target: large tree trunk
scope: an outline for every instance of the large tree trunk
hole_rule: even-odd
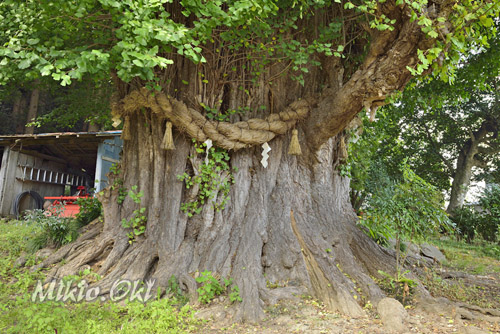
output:
[[[140,88],[144,83],[118,84],[118,96],[111,102],[115,120],[124,119],[124,147],[120,174],[111,177],[110,182],[117,181],[116,187],[107,188],[100,197],[104,208],[104,226],[95,225],[75,243],[65,247],[36,267],[47,266],[66,258],[65,264],[53,268],[48,277],[57,278],[77,272],[82,266],[89,265],[105,278],[97,283],[106,292],[117,278],[141,279],[156,278],[158,286],[165,287],[173,274],[189,294],[196,295],[195,272],[208,270],[225,277],[231,277],[240,290],[243,301],[235,308],[239,319],[255,321],[262,318],[264,305],[306,290],[326,303],[330,308],[354,316],[363,316],[362,304],[369,300],[375,305],[384,295],[370,276],[378,276],[378,270],[394,272],[395,257],[370,239],[356,226],[356,217],[349,200],[349,180],[340,176],[337,170],[342,131],[363,108],[374,112],[391,92],[402,89],[411,76],[406,66],[415,66],[418,60],[417,49],[425,49],[433,43],[424,35],[416,22],[410,22],[406,12],[390,1],[380,6],[396,22],[394,31],[373,32],[369,51],[364,63],[346,75],[339,58],[322,61],[322,68],[312,67],[304,78],[307,84],[303,87],[284,74],[288,65],[281,63],[272,64],[253,84],[244,78],[249,65],[245,58],[237,59],[227,50],[218,51],[218,45],[205,45],[213,50],[205,65],[195,65],[180,56],[162,77],[167,78],[162,92],[153,94]],[[191,139],[200,143],[210,138],[217,147],[230,150],[230,165],[237,168],[228,203],[222,211],[216,211],[211,203],[204,205],[200,214],[190,217],[181,211],[181,204],[196,197],[196,186],[187,189],[177,176],[187,173],[196,174],[205,157],[197,157]],[[143,194],[142,206],[147,208],[147,230],[131,244],[120,220],[132,218],[139,206],[128,196],[123,204],[118,204],[120,181],[127,190],[136,185]],[[232,124],[206,119],[200,103],[221,111],[249,108],[243,117],[233,116]],[[302,144],[303,156],[287,155],[291,129],[298,129]],[[164,151],[162,147],[166,119],[174,125],[175,151]],[[261,144],[267,142],[271,147],[267,169],[261,165]],[[236,66],[240,71],[225,73],[225,66]],[[220,192],[215,201],[224,201]],[[268,288],[272,286],[287,285],[276,289]]]
[[[16,91],[13,104],[12,115],[15,126],[15,133],[19,134],[24,133],[26,108],[27,104],[26,99],[24,95],[21,91]]]
[[[489,132],[494,132],[496,128],[492,128],[489,120],[484,120],[479,129],[471,133],[470,138],[466,141],[461,150],[457,159],[456,168],[454,172],[449,204],[446,211],[451,214],[457,209],[461,208],[463,206],[470,184],[472,176],[472,171],[473,167],[478,167],[487,168],[487,162],[478,158],[477,154],[484,150],[478,145],[485,141],[486,137]]]
[[[473,153],[472,155],[468,152],[462,150],[459,154],[457,161],[457,166],[455,170],[450,197],[449,204],[447,208],[447,212],[452,213],[457,209],[462,207],[464,203],[467,194],[471,179],[472,173],[472,168],[474,165]]]
[[[208,270],[225,277],[231,277],[240,289],[242,301],[238,316],[245,320],[257,320],[263,317],[263,302],[275,303],[277,299],[291,297],[292,293],[309,292],[324,301],[329,307],[353,316],[363,316],[361,301],[376,303],[384,295],[370,277],[378,275],[376,270],[393,271],[394,258],[362,233],[356,225],[356,218],[348,199],[349,180],[340,176],[336,170],[337,160],[336,141],[332,139],[322,147],[318,155],[320,162],[312,166],[302,158],[288,155],[287,137],[272,141],[268,168],[264,168],[260,163],[260,147],[231,154],[231,165],[238,168],[226,208],[218,212],[210,205],[206,205],[201,214],[190,218],[180,210],[181,203],[193,196],[176,177],[184,173],[191,163],[204,163],[202,159],[187,159],[192,152],[190,140],[176,133],[175,151],[163,151],[161,147],[164,126],[162,121],[153,115],[146,116],[141,114],[131,119],[131,131],[138,135],[125,143],[122,166],[128,166],[122,175],[127,189],[135,185],[145,194],[141,203],[148,203],[146,235],[129,244],[125,229],[119,223],[122,218],[128,218],[138,206],[128,197],[122,205],[118,204],[118,190],[107,189],[101,198],[105,209],[105,223],[99,237],[73,246],[84,250],[50,273],[49,278],[72,274],[88,263],[105,279],[97,284],[108,289],[117,278],[141,279],[156,278],[159,286],[165,287],[169,278],[174,275],[192,295],[196,293],[195,272]],[[267,282],[277,285],[286,283],[287,287],[272,289],[265,286]]]

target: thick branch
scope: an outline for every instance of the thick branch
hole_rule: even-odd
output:
[[[488,167],[488,163],[487,161],[483,161],[476,158],[474,158],[473,161],[473,166],[478,167],[485,169]]]
[[[500,145],[499,143],[495,143],[495,145],[491,145],[491,143],[489,147],[479,147],[478,149],[478,153],[484,154],[487,155],[492,155],[500,153]]]
[[[429,41],[425,40],[419,26],[415,23],[410,21],[399,9],[395,9],[391,16],[396,17],[400,23],[395,26],[395,33],[387,34],[380,34],[371,44],[369,55],[363,65],[339,91],[326,91],[323,95],[323,99],[312,113],[306,126],[307,139],[310,146],[315,151],[330,138],[338,133],[365,107],[370,112],[374,109],[384,104],[385,98],[392,93],[403,88],[412,76],[406,66],[414,66],[417,61],[417,50],[426,48]]]

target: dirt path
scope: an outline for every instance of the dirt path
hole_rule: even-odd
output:
[[[197,315],[201,318],[209,319],[200,332],[207,333],[232,333],[236,334],[251,333],[303,333],[318,334],[329,333],[384,334],[389,333],[375,313],[369,310],[367,318],[355,319],[345,317],[337,313],[330,312],[315,301],[302,298],[300,300],[284,302],[266,309],[267,319],[258,325],[240,324],[231,324],[227,307],[224,303],[215,304],[204,308],[200,308]],[[417,306],[406,309],[409,316],[406,333],[462,333],[466,334],[483,333],[500,333],[500,325],[498,321],[475,321],[461,320],[455,315],[436,312],[431,314]]]

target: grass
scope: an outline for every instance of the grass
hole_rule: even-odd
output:
[[[445,254],[447,260],[439,265],[424,267],[418,276],[420,281],[434,297],[445,297],[451,300],[479,306],[485,308],[500,309],[500,274],[500,245],[483,241],[470,244],[462,241],[433,239],[428,242],[435,245]],[[405,305],[410,305],[415,301],[411,298],[405,300],[397,282],[388,275],[382,279],[376,280],[377,284],[390,296],[399,300]],[[453,275],[458,272],[465,273],[465,275],[457,274],[457,278],[442,279],[442,273],[449,273]],[[410,295],[413,291],[409,285]]]
[[[195,320],[192,309],[186,305],[179,309],[175,299],[156,299],[145,304],[134,302],[126,304],[104,303],[99,302],[65,303],[50,301],[35,303],[31,301],[31,294],[38,280],[44,280],[45,272],[31,272],[26,269],[20,269],[14,268],[13,264],[22,252],[26,251],[29,243],[29,237],[33,235],[33,228],[21,222],[0,220],[0,333],[7,333],[143,333],[186,333],[195,331],[199,325],[199,321]],[[29,256],[27,265],[35,264],[34,256]]]
[[[500,308],[500,286],[496,283],[500,276],[500,245],[483,241],[473,243],[469,244],[463,241],[447,240],[431,240],[431,243],[440,248],[446,256],[447,260],[442,263],[442,268],[454,272],[462,272],[472,275],[480,275],[478,276],[468,276],[464,278],[452,279],[443,279],[439,274],[439,268],[425,268],[424,274],[420,276],[421,281],[433,296],[442,296],[454,301],[458,301],[487,308]]]
[[[497,244],[481,241],[470,244],[463,241],[447,240],[432,240],[432,243],[441,249],[447,258],[446,266],[453,268],[459,271],[463,271],[468,273],[481,275],[488,273],[500,273],[500,244]]]
[[[434,297],[441,296],[457,302],[461,302],[485,308],[496,308],[500,306],[498,302],[488,289],[482,286],[473,284],[467,284],[463,279],[445,280],[433,270],[429,269],[425,273],[420,279],[423,284]]]

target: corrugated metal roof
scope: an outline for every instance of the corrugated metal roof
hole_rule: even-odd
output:
[[[111,138],[121,134],[122,130],[114,130],[112,131],[86,132],[66,132],[52,133],[30,134],[26,134],[4,135],[0,135],[0,141],[10,141],[13,139],[20,139],[31,138],[35,139],[40,138],[47,138],[56,137],[54,138],[67,137],[109,137]]]
[[[72,166],[89,170],[95,167],[95,163],[99,144],[105,140],[114,138],[122,133],[120,129],[113,131],[87,132],[69,132],[51,133],[10,135],[0,136],[0,150],[4,147],[9,147],[9,149],[30,155],[45,157],[50,157],[59,161],[66,162]]]

